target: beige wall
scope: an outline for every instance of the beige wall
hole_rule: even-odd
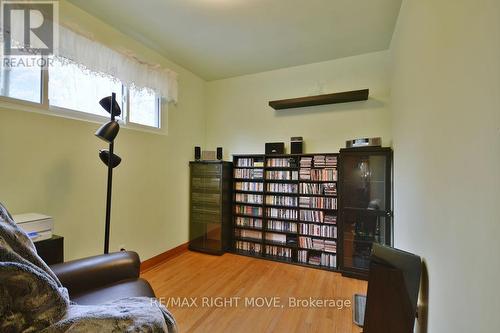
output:
[[[188,162],[192,157],[192,146],[203,144],[205,135],[204,110],[204,81],[197,76],[169,61],[155,52],[134,41],[66,2],[61,2],[61,20],[92,35],[98,40],[115,48],[131,50],[145,60],[163,65],[179,73],[179,101],[177,106],[168,106],[168,135],[159,135],[125,129],[121,130],[116,141],[116,151],[123,159],[122,164],[115,170],[114,177],[111,237],[111,250],[118,250],[120,245],[139,252],[143,260],[185,242],[188,236]],[[0,104],[0,199],[13,213],[38,212],[55,216],[55,232],[65,237],[66,260],[102,253],[103,240],[106,182],[106,169],[99,159],[97,152],[106,145],[93,135],[99,124],[44,115],[16,110],[8,110]]]
[[[306,152],[334,152],[345,146],[345,140],[360,137],[382,136],[385,145],[391,145],[390,114],[388,107],[389,91],[389,52],[385,51],[318,63],[209,82],[207,84],[207,148],[223,146],[225,150],[225,158],[230,159],[233,153],[263,153],[265,142],[284,141],[289,149],[290,136],[304,136]],[[370,96],[369,101],[276,111],[267,105],[270,100],[299,97],[318,94],[360,89],[370,88]]]
[[[500,70],[500,2],[493,0],[463,1],[407,0],[403,4],[391,48],[393,65],[392,100],[393,138],[395,154],[395,239],[397,247],[416,252],[424,257],[429,271],[429,333],[459,332],[497,332],[500,325],[500,300],[498,296],[498,283],[500,279]]]

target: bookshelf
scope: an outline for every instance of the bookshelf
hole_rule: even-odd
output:
[[[337,271],[337,166],[338,154],[334,153],[319,154],[269,155],[233,155],[234,170],[233,187],[233,207],[234,251],[239,254],[328,270]]]

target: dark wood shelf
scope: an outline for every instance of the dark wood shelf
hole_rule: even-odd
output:
[[[273,109],[278,110],[284,109],[314,106],[330,104],[344,103],[351,102],[367,100],[369,95],[369,89],[364,89],[360,90],[343,92],[304,97],[270,101],[269,104]]]

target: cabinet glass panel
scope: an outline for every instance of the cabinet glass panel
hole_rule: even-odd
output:
[[[386,211],[386,206],[391,203],[386,203],[386,187],[389,182],[387,178],[387,156],[383,155],[369,154],[350,154],[344,157],[342,162],[343,188],[343,193],[344,207],[368,209]]]
[[[345,268],[350,269],[350,268],[367,270],[369,267],[369,261],[373,242],[389,245],[391,241],[390,239],[391,235],[389,223],[385,216],[379,216],[373,213],[367,212],[350,210],[346,209],[343,214],[343,263]]]

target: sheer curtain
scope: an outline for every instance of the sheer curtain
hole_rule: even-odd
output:
[[[75,63],[94,73],[115,78],[119,80],[128,87],[141,89],[144,88],[150,89],[161,96],[168,102],[172,102],[177,103],[177,75],[176,73],[157,64],[151,64],[140,61],[132,55],[124,54],[111,49],[104,45],[81,35],[65,27],[59,26],[59,45],[56,57],[59,61]]]

